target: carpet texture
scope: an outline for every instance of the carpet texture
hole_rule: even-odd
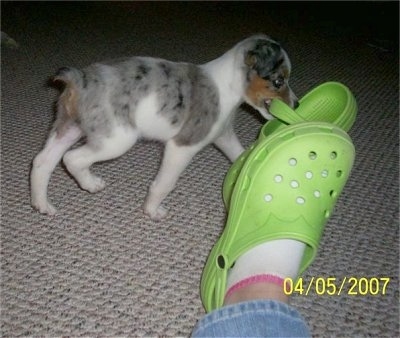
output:
[[[291,85],[299,97],[323,81],[340,81],[353,91],[359,106],[358,118],[350,132],[357,152],[354,169],[334,212],[325,229],[317,258],[304,275],[304,279],[336,277],[338,282],[345,277],[390,278],[385,294],[352,296],[345,293],[338,296],[318,295],[315,291],[306,296],[294,295],[290,301],[306,319],[314,336],[362,336],[399,337],[399,231],[398,196],[399,189],[398,125],[399,104],[398,69],[398,3],[269,3],[214,3],[92,2],[78,3],[2,2],[2,29],[19,44],[17,49],[2,47],[1,56],[1,335],[5,337],[28,336],[187,336],[204,312],[199,295],[200,276],[209,251],[222,231],[226,216],[221,195],[222,182],[231,163],[212,145],[198,154],[179,180],[178,185],[164,203],[172,211],[169,218],[159,223],[148,220],[141,208],[148,186],[157,172],[163,149],[159,143],[141,141],[126,154],[116,160],[95,165],[93,169],[109,183],[104,191],[94,195],[83,192],[60,164],[56,169],[49,184],[49,196],[60,212],[54,217],[42,216],[30,207],[29,172],[33,157],[41,150],[54,117],[53,105],[58,93],[46,81],[61,66],[82,67],[96,61],[128,55],[150,55],[174,60],[202,63],[217,57],[242,39],[254,33],[265,32],[283,42],[292,60],[293,68]],[[252,110],[244,106],[239,109],[235,124],[239,138],[247,148],[255,139],[264,121]],[[368,15],[353,17],[362,5]]]

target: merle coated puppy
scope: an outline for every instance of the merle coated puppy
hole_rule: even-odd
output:
[[[152,219],[159,220],[167,215],[167,211],[161,204],[163,200],[173,189],[180,175],[197,152],[207,145],[213,143],[233,162],[244,150],[232,128],[233,116],[239,105],[245,102],[255,108],[267,119],[272,119],[267,109],[273,98],[281,99],[293,108],[298,101],[288,84],[291,68],[289,57],[279,44],[265,35],[256,35],[241,41],[220,57],[203,65],[180,63],[149,57],[134,57],[108,62],[93,64],[84,69],[62,68],[53,80],[63,82],[64,88],[58,100],[58,115],[43,150],[34,159],[31,174],[31,203],[40,212],[52,215],[57,211],[47,199],[47,190],[50,177],[58,162],[62,159],[70,173],[84,190],[94,193],[105,187],[105,182],[89,170],[93,163],[113,159],[120,156],[132,147],[139,138],[149,138],[165,142],[165,150],[161,167],[149,190],[143,209]],[[87,140],[84,145],[72,150],[68,149],[83,137]]]

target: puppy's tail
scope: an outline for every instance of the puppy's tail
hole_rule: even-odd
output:
[[[65,86],[59,98],[58,103],[58,113],[73,120],[76,120],[78,116],[78,111],[79,91],[82,87],[83,79],[82,72],[76,68],[66,67],[62,67],[53,78],[53,81],[57,82],[58,81],[62,82]]]

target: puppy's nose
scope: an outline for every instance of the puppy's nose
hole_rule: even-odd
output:
[[[294,101],[294,109],[298,108],[300,104],[298,100]]]

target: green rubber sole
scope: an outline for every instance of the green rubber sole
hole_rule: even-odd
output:
[[[349,176],[354,161],[355,151],[352,141],[344,131],[329,123],[310,122],[297,124],[277,130],[270,136],[258,142],[248,154],[236,178],[230,201],[227,222],[222,235],[210,253],[201,280],[201,297],[207,312],[222,306],[225,292],[227,272],[238,257],[251,248],[266,241],[277,239],[295,239],[303,242],[307,245],[301,265],[299,274],[303,272],[314,259],[324,227]]]

